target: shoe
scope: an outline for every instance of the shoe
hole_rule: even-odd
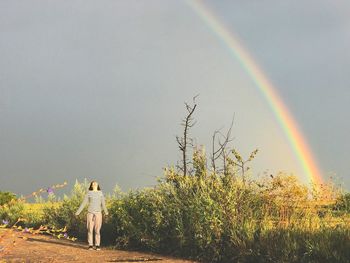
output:
[[[96,246],[96,250],[101,250],[100,246]]]
[[[93,250],[93,246],[89,246],[88,249],[89,250]]]

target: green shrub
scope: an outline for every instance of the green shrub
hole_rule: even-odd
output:
[[[333,203],[324,204],[321,191],[314,195],[293,176],[281,174],[259,180],[253,180],[246,174],[244,179],[230,174],[225,175],[210,173],[202,166],[198,166],[201,171],[192,176],[182,176],[173,169],[166,169],[165,177],[154,187],[123,193],[117,188],[111,195],[106,195],[107,206],[110,213],[104,220],[101,231],[103,244],[115,244],[119,247],[145,250],[186,257],[208,262],[349,262],[350,256],[348,246],[350,242],[350,216],[346,209],[348,195],[339,196]],[[41,224],[57,228],[67,227],[69,235],[86,241],[86,207],[78,217],[75,214],[88,188],[86,180],[82,183],[76,182],[70,194],[65,196],[61,201],[54,200],[30,204],[19,200],[10,202],[0,207],[0,219],[5,219],[13,223],[20,217],[26,218],[25,226],[37,226]],[[335,208],[343,212],[339,214],[333,212]]]
[[[305,205],[310,203],[308,190],[292,176],[279,174],[272,179],[259,182],[255,180],[240,180],[239,178],[209,174],[198,176],[181,176],[171,169],[166,171],[165,180],[159,182],[156,187],[137,191],[132,191],[119,198],[114,198],[111,202],[111,220],[116,229],[116,241],[117,247],[143,249],[193,258],[210,262],[345,262],[349,252],[345,244],[349,244],[349,225],[344,221],[339,220],[337,229],[325,222],[331,217],[331,221],[335,219],[328,211],[321,218],[315,207],[305,208]]]
[[[62,228],[66,226],[70,235],[80,238],[86,238],[86,220],[84,220],[86,217],[85,209],[78,217],[75,214],[87,191],[88,187],[88,182],[85,180],[82,184],[76,181],[71,192],[69,196],[65,195],[62,201],[58,205],[45,207],[43,210],[44,214],[43,223],[48,226],[58,228]]]
[[[0,206],[1,206],[8,203],[12,200],[16,200],[17,199],[15,194],[10,192],[4,192],[0,191]]]
[[[334,208],[332,209],[340,214],[346,213],[350,213],[350,193],[345,193],[341,195],[340,195],[333,207]]]
[[[1,222],[3,220],[9,221],[9,223],[7,224],[11,225],[15,223],[19,218],[23,218],[24,214],[24,202],[22,201],[11,201],[1,206],[0,207],[0,218]]]

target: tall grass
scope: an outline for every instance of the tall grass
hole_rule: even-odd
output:
[[[350,237],[349,216],[341,217],[334,217],[330,206],[326,209],[319,207],[308,189],[297,181],[296,177],[280,174],[264,182],[241,180],[237,178],[220,176],[212,174],[199,176],[185,177],[170,169],[166,171],[166,179],[154,188],[131,192],[120,199],[113,200],[111,204],[112,220],[117,229],[117,237],[116,242],[119,247],[129,247],[145,249],[188,257],[210,262],[348,262],[350,257],[349,252]]]
[[[244,179],[234,168],[224,174],[211,172],[206,167],[204,158],[194,157],[194,168],[192,176],[184,176],[172,168],[165,169],[165,174],[155,187],[131,191],[124,193],[117,189],[106,199],[110,215],[104,218],[102,230],[102,239],[104,244],[109,243],[121,248],[141,249],[191,258],[206,262],[350,262],[350,217],[348,207],[348,194],[342,192],[331,183],[307,187],[300,183],[295,176],[280,173],[276,175],[258,179],[254,179],[245,174]],[[41,201],[35,204],[29,204],[22,201],[12,201],[0,207],[0,219],[16,221],[18,217],[26,218],[24,224],[38,225],[43,224],[57,228],[67,227],[69,234],[86,240],[86,210],[78,218],[74,214],[89,186],[86,181],[82,183],[76,182],[71,193],[60,200]]]

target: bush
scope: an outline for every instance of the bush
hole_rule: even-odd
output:
[[[71,192],[69,196],[65,195],[63,201],[59,202],[57,206],[48,206],[44,207],[43,211],[44,215],[43,219],[43,223],[49,227],[62,228],[66,226],[69,234],[75,236],[79,238],[86,238],[86,220],[83,220],[86,218],[86,214],[87,213],[83,212],[77,217],[75,213],[83,199],[87,191],[88,187],[88,182],[85,180],[82,184],[76,181]]]
[[[348,213],[350,213],[350,193],[344,193],[339,197],[333,207],[334,211],[336,211],[341,214]]]
[[[253,180],[246,175],[244,179],[231,174],[225,175],[210,173],[203,166],[199,166],[201,171],[192,176],[182,176],[173,169],[166,169],[165,177],[154,187],[122,193],[117,187],[112,195],[106,195],[107,206],[111,216],[105,218],[101,231],[103,244],[115,244],[119,247],[146,250],[186,257],[208,262],[346,262],[350,258],[348,246],[350,240],[349,214],[346,209],[348,194],[338,196],[336,189],[329,195],[331,187],[324,186],[322,190],[309,189],[299,183],[296,177],[280,173],[272,177]],[[88,188],[87,180],[83,183],[76,182],[70,194],[59,201],[52,199],[34,204],[29,204],[19,200],[10,202],[0,207],[0,218],[8,220],[13,224],[20,217],[26,218],[25,227],[37,226],[41,224],[57,228],[67,227],[69,235],[86,241],[86,208],[77,218],[75,214]],[[334,212],[335,208],[344,212],[340,214]],[[330,203],[329,196],[336,198]]]
[[[211,262],[345,262],[349,252],[345,245],[349,242],[349,225],[344,221],[338,220],[335,228],[327,220],[336,220],[329,211],[325,211],[321,217],[306,187],[300,184],[294,176],[279,174],[268,180],[265,178],[259,182],[255,180],[241,180],[237,178],[212,174],[197,176],[181,176],[171,169],[166,171],[166,178],[154,188],[132,191],[119,198],[114,198],[111,203],[111,220],[116,229],[118,247],[142,249],[188,257]]]
[[[13,200],[1,206],[0,207],[0,218],[1,222],[3,220],[8,221],[8,224],[11,225],[15,223],[18,219],[23,217],[24,215],[24,202],[22,201],[15,201]]]
[[[1,192],[0,190],[0,206],[1,206],[8,203],[12,200],[16,200],[17,199],[15,194],[10,192]]]
[[[29,228],[30,227],[37,228],[41,226],[39,225],[45,225],[45,217],[47,216],[46,211],[47,211],[54,208],[59,206],[61,204],[58,202],[44,202],[42,203],[24,203],[23,206],[23,211],[22,216],[25,220],[24,222],[20,224],[25,226]]]

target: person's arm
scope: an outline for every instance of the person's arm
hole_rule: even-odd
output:
[[[80,206],[76,212],[75,215],[79,215],[88,202],[88,194],[86,194],[83,201],[82,202]]]
[[[106,215],[108,215],[108,211],[105,204],[105,199],[103,194],[102,192],[101,198],[102,206],[104,211]]]

